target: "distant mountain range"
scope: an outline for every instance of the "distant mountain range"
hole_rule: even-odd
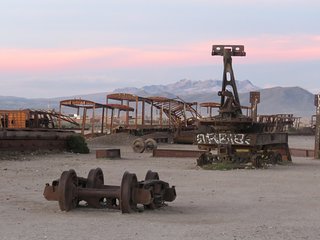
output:
[[[315,111],[314,102],[314,95],[301,87],[278,87],[262,89],[252,84],[249,80],[236,82],[239,94],[241,105],[249,105],[249,91],[261,91],[261,100],[258,106],[258,114],[264,114],[290,113],[297,116],[310,118]],[[218,102],[221,100],[217,94],[221,89],[222,81],[218,80],[211,80],[195,81],[184,79],[172,84],[162,85],[150,85],[139,88],[132,87],[128,88],[115,89],[112,93],[129,93],[144,97],[151,96],[161,96],[171,98],[179,97],[188,102],[207,102],[211,101]],[[14,97],[0,96],[0,109],[23,109],[27,108],[38,109],[59,109],[59,100],[66,99],[81,98],[101,103],[105,103],[106,97],[110,92],[103,92],[101,93],[72,96],[60,98],[43,98],[35,99]]]
[[[215,93],[221,90],[222,82],[221,80],[211,80],[195,81],[184,79],[179,81],[172,84],[164,85],[153,85],[145,86],[141,88],[133,88],[135,87],[127,88],[115,89],[114,92],[126,92],[134,94],[141,96],[153,96],[155,95],[160,96],[164,96],[172,98],[179,96],[180,97],[182,96],[210,94]],[[243,81],[236,81],[237,88],[239,93],[242,93],[259,90],[260,88],[253,85],[248,79]]]

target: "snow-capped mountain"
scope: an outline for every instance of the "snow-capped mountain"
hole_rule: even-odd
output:
[[[185,79],[179,81],[171,84],[163,85],[149,85],[139,88],[129,87],[131,88],[125,88],[115,89],[114,92],[126,92],[142,96],[152,95],[171,96],[177,96],[195,94],[211,94],[217,92],[221,90],[222,82],[221,80],[200,80],[196,81]],[[236,81],[237,88],[239,93],[242,93],[259,90],[260,88],[254,85],[248,80],[242,81]]]

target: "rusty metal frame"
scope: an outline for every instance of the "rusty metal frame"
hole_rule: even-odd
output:
[[[223,74],[222,89],[219,93],[219,96],[221,96],[220,109],[222,111],[227,111],[226,114],[230,114],[229,108],[232,104],[234,109],[233,113],[237,115],[241,115],[242,114],[239,96],[238,93],[235,81],[235,78],[232,66],[232,56],[246,56],[243,45],[212,45],[212,56],[218,55],[223,57],[224,67]],[[230,104],[225,97],[232,95],[233,100]],[[228,88],[229,85],[232,89]],[[231,92],[228,90],[232,90]]]
[[[62,114],[62,107],[64,106],[77,109],[77,115],[79,115],[79,112],[82,107],[83,109],[82,121],[81,126],[81,134],[84,135],[84,133],[86,122],[87,111],[88,109],[92,109],[92,126],[91,124],[92,130],[92,134],[94,134],[94,128],[95,110],[99,108],[102,108],[104,112],[104,108],[106,108],[101,104],[99,104],[89,100],[79,99],[66,99],[68,100],[64,100],[60,101],[59,108],[59,113]],[[59,128],[61,128],[61,121],[59,121]],[[103,133],[103,128],[101,130]],[[101,115],[104,116],[104,115],[105,114]],[[104,121],[103,118],[102,121]]]
[[[95,122],[95,110],[98,109],[102,109],[101,128],[101,132],[103,135],[104,131],[104,127],[105,111],[107,115],[107,109],[111,109],[112,113],[112,117],[113,116],[114,110],[117,109],[120,111],[133,111],[133,109],[127,106],[119,104],[103,104],[94,102],[89,100],[79,99],[66,99],[68,100],[64,100],[60,101],[60,105],[59,109],[60,115],[62,112],[62,106],[69,107],[77,109],[77,115],[79,115],[80,111],[80,109],[83,109],[81,128],[81,134],[84,135],[85,126],[86,124],[87,110],[92,110],[92,115],[91,134],[93,135],[95,134],[94,130]],[[113,117],[111,119],[111,130],[112,128],[113,123],[112,121]],[[61,128],[61,121],[59,121],[59,128]]]
[[[106,100],[107,106],[110,101],[120,101],[121,105],[125,103],[128,108],[131,102],[135,103],[134,109],[135,119],[134,125],[129,124],[129,116],[128,111],[125,120],[125,125],[122,126],[123,128],[131,130],[152,129],[177,129],[182,127],[186,127],[190,118],[197,119],[201,117],[197,110],[197,102],[189,103],[185,102],[179,98],[173,99],[162,97],[152,96],[154,97],[141,97],[136,95],[125,93],[114,93],[106,96]],[[146,116],[147,108],[146,104],[150,104],[150,122],[148,125],[146,122]],[[154,124],[154,110],[159,111],[159,124]],[[140,111],[139,105],[141,108],[141,124],[138,123],[138,115]],[[187,113],[191,115],[188,119]],[[166,115],[166,123],[164,117]]]
[[[213,115],[213,109],[220,109],[220,103],[214,102],[204,102],[199,104],[200,108],[206,108],[207,114],[209,114],[209,117],[212,117]],[[242,111],[243,110],[246,110],[246,116],[249,116],[249,113],[252,112],[252,107],[246,106],[241,106]]]

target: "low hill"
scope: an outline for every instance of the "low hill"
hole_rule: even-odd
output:
[[[258,106],[258,114],[273,114],[282,113],[293,114],[302,117],[309,118],[315,113],[314,100],[314,95],[301,87],[277,87],[265,89],[260,89],[252,84],[249,80],[244,81],[237,81],[237,85],[239,93],[241,104],[249,106],[249,91],[254,91],[259,90],[261,93],[261,100]],[[196,81],[186,80],[182,80],[173,84],[163,85],[152,85],[139,88],[127,88],[117,89],[112,92],[125,92],[134,94],[145,97],[150,96],[162,96],[170,98],[180,97],[182,99],[188,102],[208,102],[210,101],[219,102],[220,99],[217,93],[221,88],[221,81],[215,80]],[[107,92],[102,92],[100,93],[65,97],[61,98],[30,99],[24,98],[0,96],[0,109],[23,109],[27,108],[40,109],[59,109],[59,100],[66,99],[80,98],[94,101],[100,103],[105,103]]]

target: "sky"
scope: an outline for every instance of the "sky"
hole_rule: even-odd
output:
[[[233,67],[237,80],[249,80],[255,85],[262,88],[278,86],[300,86],[313,93],[320,92],[320,1],[316,0],[220,0],[163,0],[159,1],[141,0],[27,0],[2,0],[0,10],[0,96],[11,96],[33,98],[45,98],[67,96],[111,91],[117,88],[173,83],[182,79],[200,80],[221,79],[223,69],[222,56],[211,56],[212,44],[235,44],[244,45],[247,57],[233,57]]]

